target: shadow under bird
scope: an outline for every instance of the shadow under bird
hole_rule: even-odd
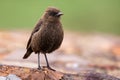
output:
[[[64,33],[63,32],[62,25],[60,21],[61,14],[62,15],[63,15],[61,11],[58,9],[54,7],[48,7],[42,17],[38,22],[34,28],[28,41],[26,49],[27,49],[27,50],[23,58],[24,59],[28,58],[31,54],[33,52],[35,52],[35,54],[38,54],[38,69],[41,69],[40,62],[40,53],[44,54],[46,60],[47,66],[47,68],[54,70],[49,66],[48,60],[46,54],[49,53],[50,53],[59,48],[63,40]]]

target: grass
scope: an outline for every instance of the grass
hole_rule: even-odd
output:
[[[62,18],[62,22],[64,26],[65,29],[73,30],[83,32],[103,32],[116,34],[120,34],[120,0],[73,0],[75,1],[69,0],[62,0],[64,1],[58,0],[1,0],[0,5],[0,29],[21,29],[29,29],[33,28],[33,27],[44,11],[48,6],[54,6],[60,8],[64,15]]]

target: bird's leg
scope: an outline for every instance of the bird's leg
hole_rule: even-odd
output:
[[[44,54],[46,61],[48,70],[49,69],[55,71],[55,70],[50,67],[49,64],[46,53],[44,53]]]
[[[38,53],[38,69],[40,70],[41,69],[40,62],[40,53]]]
[[[46,54],[45,52],[44,54],[46,61],[48,69],[50,67],[49,64]]]

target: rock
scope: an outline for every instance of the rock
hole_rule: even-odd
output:
[[[15,75],[14,74],[10,74],[6,77],[7,79],[8,80],[23,80],[21,79]]]
[[[6,77],[0,76],[0,80],[6,80]]]
[[[0,75],[0,80],[23,80],[21,79],[15,75],[13,74],[9,74],[9,75],[5,77],[1,76]]]
[[[103,73],[99,73],[92,71],[81,71],[81,72],[76,74],[66,73],[61,72],[57,71],[55,71],[51,70],[46,67],[44,67],[40,70],[31,68],[21,67],[17,66],[1,65],[0,68],[0,75],[3,76],[7,76],[5,77],[1,77],[1,79],[0,80],[7,80],[9,77],[9,80],[120,80],[120,79],[109,75]],[[17,77],[18,76],[20,77]]]

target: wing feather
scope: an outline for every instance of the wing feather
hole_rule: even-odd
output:
[[[42,24],[42,20],[41,18],[34,28],[28,41],[26,49],[28,49],[30,46],[31,41],[33,34],[37,32],[40,28]]]

